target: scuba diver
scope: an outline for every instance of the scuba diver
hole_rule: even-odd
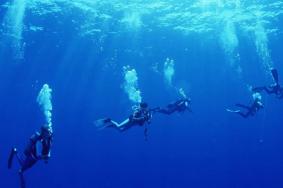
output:
[[[156,112],[157,112],[169,115],[175,112],[180,112],[178,113],[185,112],[187,109],[189,112],[193,112],[192,111],[190,107],[191,101],[190,99],[184,98],[186,99],[181,99],[175,102],[168,105],[164,108],[160,108],[153,110]]]
[[[259,92],[264,91],[268,94],[274,94],[278,97],[276,98],[282,99],[283,97],[283,89],[280,85],[279,82],[279,78],[277,70],[273,68],[272,70],[271,68],[271,71],[273,78],[275,82],[276,83],[271,84],[270,86],[256,87],[252,89],[255,92]]]
[[[136,125],[143,126],[145,123],[150,124],[152,117],[152,113],[156,110],[154,109],[152,110],[148,109],[148,104],[143,102],[138,105],[139,106],[134,106],[133,109],[134,113],[127,118],[127,119],[120,123],[119,123],[115,121],[110,118],[106,118],[98,120],[95,123],[98,128],[102,129],[108,127],[113,127],[117,129],[122,132],[130,128],[134,125]]]
[[[24,178],[23,173],[34,165],[37,161],[42,160],[47,164],[50,157],[51,147],[53,136],[52,126],[42,126],[40,132],[35,133],[31,136],[27,145],[22,155],[19,154],[17,148],[13,147],[10,154],[8,161],[8,169],[12,169],[12,166],[15,155],[20,165],[20,168],[18,172],[20,177],[21,187],[21,188],[25,188],[25,182]],[[41,151],[37,151],[40,149],[37,147],[41,147]]]
[[[247,109],[247,113],[246,111],[245,113],[240,110],[235,110],[227,109],[225,110],[232,113],[236,113],[240,115],[244,118],[246,118],[250,116],[254,116],[260,109],[264,108],[264,106],[262,102],[262,98],[260,94],[261,93],[254,93],[253,96],[253,102],[251,106],[248,106],[240,104],[236,104],[236,106],[242,108]]]

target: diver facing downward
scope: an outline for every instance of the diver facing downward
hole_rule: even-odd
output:
[[[240,104],[236,104],[237,107],[243,108],[247,110],[246,112],[242,112],[241,110],[235,110],[227,109],[225,110],[232,113],[236,113],[240,115],[244,118],[246,118],[250,116],[254,116],[260,109],[264,108],[264,106],[262,102],[262,95],[261,97],[260,93],[254,93],[253,96],[253,104],[252,102],[251,106],[248,106]]]

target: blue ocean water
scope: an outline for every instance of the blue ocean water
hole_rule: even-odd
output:
[[[253,117],[245,119],[235,114],[227,113],[225,109],[237,103],[249,104],[252,100],[250,86],[270,85],[273,81],[268,69],[274,67],[278,70],[281,83],[283,84],[282,50],[283,44],[283,2],[279,0],[253,1],[200,0],[184,1],[172,0],[168,1],[160,0],[147,1],[129,0],[98,1],[90,0],[13,0],[0,3],[0,107],[1,130],[0,135],[0,187],[19,187],[16,162],[13,170],[7,170],[7,159],[12,145],[22,150],[29,138],[44,122],[44,117],[36,101],[37,96],[43,84],[48,83],[52,90],[54,140],[52,150],[52,155],[48,165],[39,162],[25,174],[28,188],[58,188],[62,187],[75,188],[110,188],[114,187],[133,188],[188,188],[283,188],[283,130],[282,101],[271,95],[262,94],[265,108]],[[122,133],[112,129],[97,130],[93,122],[99,118],[110,117],[120,122],[130,115],[133,103],[124,90],[124,66],[129,66],[136,71],[138,78],[136,88],[141,91],[142,100],[147,102],[151,107],[164,106],[181,97],[178,91],[181,87],[192,100],[192,113],[174,114],[170,116],[155,114],[149,127],[148,142],[144,138],[144,128],[139,126],[134,127]],[[170,77],[172,81],[168,83],[164,68],[167,57],[173,61],[174,74]]]

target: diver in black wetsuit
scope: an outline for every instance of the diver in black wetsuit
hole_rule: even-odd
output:
[[[160,108],[155,110],[155,112],[157,112],[169,115],[175,112],[180,112],[178,113],[185,112],[187,109],[189,112],[193,112],[192,111],[190,107],[191,101],[190,99],[181,99],[177,101],[168,105],[164,108]]]
[[[140,102],[139,106],[134,106],[133,109],[134,110],[133,114],[129,116],[130,117],[120,123],[118,123],[110,118],[106,118],[98,120],[95,123],[98,128],[102,128],[111,127],[117,128],[120,131],[124,131],[130,128],[134,125],[137,125],[142,126],[146,123],[148,123],[149,124],[152,118],[152,116],[153,110],[148,109],[148,107],[147,103],[143,103],[145,102],[141,103]]]
[[[244,118],[246,118],[250,116],[254,116],[260,109],[264,108],[264,106],[261,100],[262,99],[260,94],[258,93],[257,93],[253,94],[253,96],[254,100],[251,106],[248,106],[240,104],[236,104],[237,107],[241,107],[242,108],[247,109],[247,113],[246,111],[245,113],[240,110],[236,110],[226,109],[227,111],[232,113],[236,113],[240,115]]]
[[[20,165],[19,173],[21,182],[21,188],[25,188],[25,183],[23,175],[23,173],[34,165],[35,165],[37,161],[42,160],[47,164],[50,157],[50,155],[52,140],[53,136],[52,127],[46,126],[42,126],[40,132],[37,132],[31,136],[27,145],[22,155],[19,154],[17,149],[14,147],[11,152],[9,157],[8,164],[8,166],[9,170],[12,166],[13,161],[15,154],[17,158]],[[39,152],[37,148],[38,144],[42,144],[42,150],[40,151]]]
[[[276,98],[282,99],[283,97],[283,89],[280,85],[279,82],[279,78],[278,73],[276,69],[271,69],[271,71],[274,81],[276,82],[270,85],[271,86],[256,87],[252,89],[255,92],[259,92],[264,91],[268,94],[274,94],[278,97]]]

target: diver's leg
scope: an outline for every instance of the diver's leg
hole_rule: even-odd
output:
[[[15,153],[18,161],[21,167],[22,165],[23,167],[24,161],[21,156],[20,156],[18,152],[16,153]]]
[[[120,128],[124,126],[129,123],[130,119],[129,121],[129,118],[124,121],[120,123],[117,122],[109,118],[105,118],[103,119],[97,120],[95,123],[98,128],[100,129],[109,128],[107,127],[112,127],[116,128],[120,130]]]
[[[110,120],[108,123],[108,127],[119,127],[119,123],[113,120]]]
[[[17,152],[17,149],[14,147],[13,147],[10,153],[8,160],[8,169],[11,169],[13,162],[14,157]]]
[[[237,108],[238,107],[244,108],[250,110],[250,107],[245,105],[240,104],[236,104]]]
[[[27,158],[24,160],[22,160],[20,156],[17,154],[17,158],[21,166],[21,167],[18,172],[20,180],[20,184],[21,188],[25,188],[26,186],[24,176],[23,174],[26,169],[27,171],[27,166],[25,164],[27,160]]]
[[[33,166],[34,166],[34,165],[37,161],[35,158],[30,155],[28,156],[26,156],[25,160],[22,161],[22,163],[21,167],[19,171],[19,173],[22,173]]]
[[[247,118],[249,115],[249,113],[237,112],[238,114],[244,118]]]
[[[128,125],[130,121],[129,118],[128,118],[122,122],[120,123],[117,122],[109,118],[105,119],[103,123],[104,123],[104,126],[99,129],[101,129],[109,127],[117,128],[119,131],[123,131],[125,126],[127,126],[127,123]]]
[[[128,117],[127,119],[120,123],[115,126],[120,129],[122,131],[126,129],[126,126],[127,128],[130,123],[130,119]]]

